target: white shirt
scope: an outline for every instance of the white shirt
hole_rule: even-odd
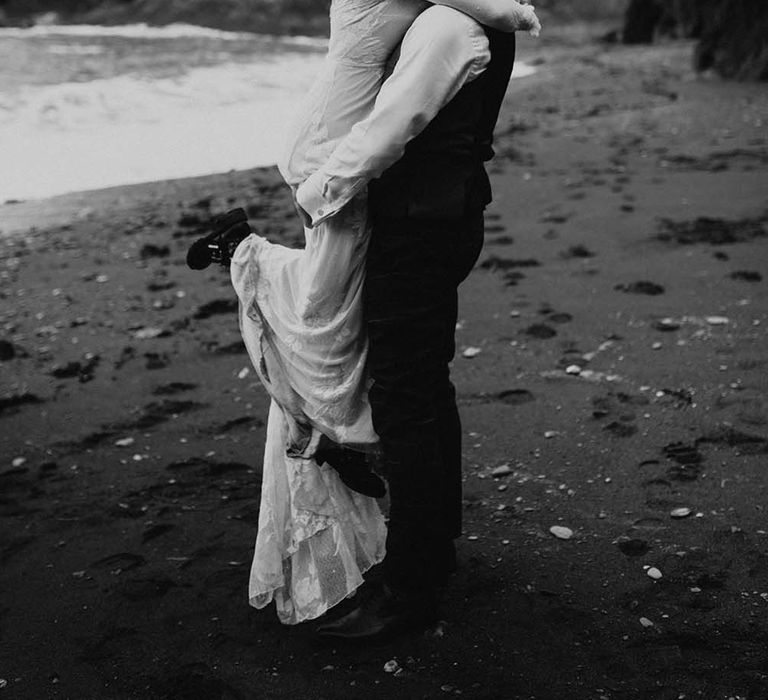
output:
[[[466,15],[444,6],[432,6],[416,18],[403,39],[399,57],[392,73],[383,84],[371,112],[352,127],[348,135],[340,140],[330,157],[299,186],[296,192],[297,203],[309,214],[313,227],[336,213],[366,186],[369,181],[379,176],[402,157],[406,144],[419,134],[460,89],[482,73],[490,62],[490,52],[487,37],[481,26]]]

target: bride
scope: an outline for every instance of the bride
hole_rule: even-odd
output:
[[[376,452],[377,437],[372,426],[365,369],[367,342],[363,330],[362,295],[369,230],[365,187],[347,205],[312,228],[305,227],[305,249],[290,249],[251,235],[238,246],[231,263],[232,282],[240,301],[240,328],[253,365],[272,399],[269,413],[258,530],[249,586],[249,602],[260,609],[275,599],[279,620],[290,625],[317,617],[352,593],[362,582],[362,573],[383,559],[386,528],[377,500],[347,488],[338,473],[321,457],[337,445],[363,454]],[[280,172],[294,191],[323,165],[352,127],[370,113],[382,84],[389,59],[414,19],[429,5],[419,0],[332,0],[329,51],[322,71],[289,133]],[[512,0],[439,0],[496,29],[537,31],[539,26],[532,7]]]

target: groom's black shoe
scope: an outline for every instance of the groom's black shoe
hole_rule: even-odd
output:
[[[336,471],[344,484],[351,490],[373,498],[382,498],[386,493],[386,487],[383,480],[372,471],[364,453],[339,447],[318,450],[314,456],[318,464],[326,463]]]
[[[414,593],[416,592],[395,591],[384,585],[379,593],[336,621],[318,627],[317,634],[323,638],[354,641],[380,641],[405,632],[426,629],[438,621],[436,598],[433,591]]]
[[[225,267],[229,267],[234,251],[241,241],[247,237],[251,232],[246,213],[241,207],[230,211],[214,219],[212,232],[204,237],[194,242],[188,251],[186,260],[189,267],[194,270],[203,270],[213,263],[218,263]]]

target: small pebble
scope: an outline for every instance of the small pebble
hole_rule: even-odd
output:
[[[689,508],[685,507],[675,508],[670,512],[670,516],[674,518],[684,518],[689,516],[693,511]]]
[[[138,330],[133,333],[133,338],[141,340],[151,339],[159,337],[164,334],[164,329],[157,327],[145,327]]]
[[[560,526],[553,526],[549,528],[549,532],[559,539],[567,540],[572,538],[574,533],[571,529],[566,527]]]
[[[575,365],[570,365],[566,368],[565,372],[570,375],[580,375],[582,372],[582,368],[578,365],[573,364]]]
[[[22,457],[17,457],[13,459],[11,463],[13,468],[21,467],[26,462],[26,458]]]
[[[400,668],[399,663],[393,659],[385,663],[384,668],[385,673],[393,673],[397,672]]]
[[[250,368],[246,367],[244,367],[239,371],[238,375],[238,379],[243,379],[247,377],[250,373]]]
[[[463,351],[462,356],[466,358],[471,359],[477,356],[482,352],[481,348],[475,347],[468,347]]]
[[[646,628],[654,627],[654,623],[649,619],[645,617],[640,617],[639,621],[642,626]]]
[[[657,321],[652,324],[655,329],[661,331],[672,331],[676,330],[680,328],[680,324],[672,318],[666,317],[668,318],[663,318]]]
[[[706,322],[711,325],[725,325],[729,323],[729,319],[727,317],[719,316],[708,316],[704,318]]]
[[[654,567],[650,567],[646,572],[649,577],[655,580],[658,580],[662,578],[662,572],[658,568]]]
[[[504,464],[492,470],[491,475],[495,478],[511,475],[512,471],[511,467],[508,464]]]
[[[128,437],[119,439],[114,442],[115,446],[123,447],[132,445],[136,440],[132,437]]]

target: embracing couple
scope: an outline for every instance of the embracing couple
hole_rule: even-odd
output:
[[[290,624],[318,617],[359,588],[366,570],[381,563],[383,584],[348,614],[318,629],[321,634],[343,638],[364,639],[427,626],[437,619],[436,592],[456,566],[454,541],[461,533],[461,428],[448,366],[453,358],[458,286],[477,260],[483,242],[483,210],[492,198],[483,163],[492,157],[492,134],[512,70],[516,29],[538,33],[539,24],[532,7],[509,0],[445,0],[435,6],[419,0],[332,0],[330,47],[324,67],[291,131],[280,171],[291,188],[305,227],[306,248],[296,251],[248,234],[232,254],[231,277],[240,301],[240,327],[252,362],[271,398],[258,529],[249,590],[250,604],[260,608],[275,600],[279,619]],[[377,500],[386,490],[377,473],[385,477],[390,505],[386,523]]]

